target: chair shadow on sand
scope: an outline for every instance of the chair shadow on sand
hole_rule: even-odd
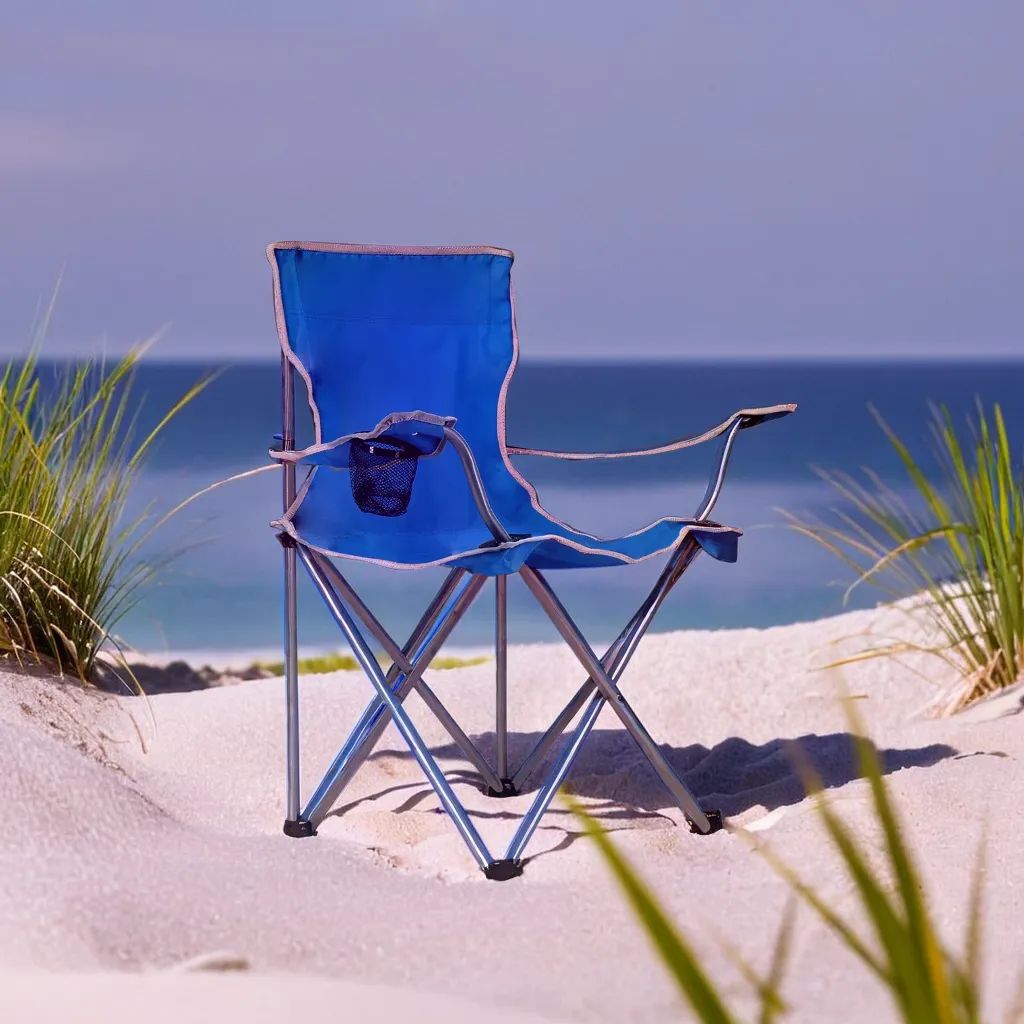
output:
[[[827,789],[838,788],[861,777],[853,734],[842,732],[822,735],[812,734],[754,744],[734,736],[709,748],[699,744],[683,747],[661,746],[671,765],[705,807],[719,808],[727,819],[758,805],[767,811],[801,802],[806,795],[798,764],[810,763]],[[594,730],[580,753],[566,784],[579,797],[599,802],[587,808],[612,831],[643,819],[660,817],[674,805],[660,781],[626,732],[618,729]],[[959,753],[946,744],[932,744],[917,748],[876,750],[885,775],[907,768],[926,768]],[[403,790],[410,791],[396,813],[413,811],[433,797],[427,782],[416,782],[392,786],[335,808],[331,815],[342,815],[357,806]],[[431,748],[453,783],[481,786],[478,774],[462,762],[462,754],[454,744]],[[540,733],[513,733],[509,735],[509,761],[513,767],[526,757],[540,737]],[[493,800],[493,809],[471,811],[473,818],[518,819],[519,814]],[[541,829],[555,827],[566,836],[551,852],[564,848],[580,837],[580,830],[567,828],[564,820],[542,824]],[[473,737],[484,756],[494,757],[494,733],[485,733]],[[410,758],[406,751],[387,749],[376,752],[371,758]],[[543,780],[543,765],[523,790],[527,794],[534,793]],[[443,764],[460,761],[458,768]]]

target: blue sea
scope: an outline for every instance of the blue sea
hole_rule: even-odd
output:
[[[855,472],[866,465],[897,484],[902,478],[892,450],[868,409],[873,405],[918,455],[928,456],[930,403],[943,403],[962,421],[982,402],[1001,402],[1013,434],[1024,439],[1024,363],[750,363],[717,364],[525,364],[516,373],[509,399],[509,439],[514,444],[600,450],[647,446],[705,429],[738,408],[792,401],[801,405],[797,415],[742,433],[716,518],[745,530],[735,566],[700,558],[658,618],[655,629],[765,627],[840,613],[848,572],[833,558],[783,524],[782,509],[804,516],[821,514],[838,503],[812,467]],[[136,648],[150,652],[272,650],[280,641],[280,550],[267,523],[279,512],[280,482],[276,471],[226,486],[194,503],[163,529],[151,550],[178,554],[118,627],[121,635]],[[200,376],[214,370],[220,375],[169,429],[151,456],[131,502],[134,510],[149,504],[157,513],[216,480],[266,463],[266,449],[279,428],[279,371],[276,363],[223,366],[145,363],[138,377],[142,430]],[[671,455],[615,462],[571,464],[524,458],[520,463],[550,510],[588,532],[630,531],[663,514],[690,514],[702,495],[716,446],[710,445]],[[639,566],[552,574],[556,590],[596,644],[615,635],[661,567],[652,561]],[[443,571],[397,572],[350,563],[350,575],[386,624],[400,634],[412,626]],[[316,649],[342,646],[335,629],[304,580],[300,594],[302,642]],[[552,639],[551,629],[519,585],[510,586],[512,642]],[[452,638],[456,646],[487,644],[493,630],[491,600],[481,599]],[[855,599],[862,604],[879,600],[866,588]]]

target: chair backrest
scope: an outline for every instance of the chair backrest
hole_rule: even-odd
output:
[[[505,452],[505,395],[517,357],[510,284],[512,252],[491,248],[416,248],[285,242],[267,247],[275,281],[275,301],[281,346],[306,384],[318,442],[370,428],[390,412],[418,410],[457,417],[457,428],[472,447],[491,498],[496,505],[521,504],[526,497],[518,481],[509,475]],[[478,521],[456,458],[447,452],[422,466],[409,512],[428,513],[440,503],[458,526]],[[416,514],[410,521],[392,529],[416,529]]]

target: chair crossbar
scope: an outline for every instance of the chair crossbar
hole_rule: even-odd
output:
[[[467,575],[458,569],[446,581],[411,636],[402,657],[409,666],[408,672],[393,662],[384,680],[398,702],[404,701],[484,585],[485,577]],[[389,704],[377,695],[369,703],[303,811],[302,817],[315,827],[322,821],[352,778],[372,752],[392,717]],[[441,723],[475,766],[483,757],[428,687],[426,701],[432,711],[430,697],[442,708]],[[319,564],[300,546],[300,557],[333,617],[334,611],[330,598],[340,606],[341,602]]]
[[[519,861],[555,795],[567,776],[585,741],[594,727],[607,699],[600,693],[594,694],[596,683],[590,676],[559,714],[517,773],[516,779],[529,777],[539,761],[584,704],[586,710],[559,756],[551,766],[531,806],[523,818],[508,848],[506,858]],[[697,543],[684,541],[673,554],[650,592],[601,660],[610,680],[618,681],[664,600],[700,551]]]
[[[700,552],[700,545],[688,538],[674,551],[653,587],[606,653],[604,661],[612,678],[616,680],[621,676],[658,611],[675,585]],[[533,774],[547,753],[586,703],[595,688],[593,680],[588,678],[563,708],[520,766],[513,779],[517,788],[521,788]]]
[[[361,667],[376,691],[379,699],[385,704],[396,727],[467,846],[482,870],[488,870],[495,862],[471,819],[424,742],[397,695],[388,684],[386,677],[374,653],[365,640],[352,616],[333,590],[327,577],[305,549],[300,546],[299,556],[328,609],[345,636]]]
[[[389,672],[389,684],[394,687],[396,674],[400,680],[403,673],[452,739],[478,771],[489,787],[501,789],[501,781],[477,747],[462,729],[437,696],[422,677],[422,670],[413,672],[413,663],[406,650],[401,648],[333,563],[322,555],[311,553],[311,557],[328,578],[335,591],[359,617],[378,640],[400,673]],[[381,714],[386,715],[386,709],[382,703],[375,702]],[[458,623],[452,622],[452,629]]]
[[[315,828],[329,811],[351,778],[369,755],[387,725],[386,705],[374,696],[365,709],[303,811],[303,818]],[[459,605],[460,597],[469,588],[463,583],[464,571],[455,569],[446,579],[414,629],[406,645],[405,654],[410,654],[418,667],[425,667],[458,620],[459,614],[452,614]],[[398,663],[392,663],[386,676],[388,683],[404,699],[415,673],[403,674]]]
[[[529,589],[590,676],[601,697],[610,704],[679,807],[701,833],[710,833],[712,827],[695,797],[675,773],[662,752],[613,680],[547,582],[535,569],[525,565],[519,572]]]

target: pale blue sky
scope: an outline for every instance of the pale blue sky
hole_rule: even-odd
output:
[[[0,338],[4,353],[21,349],[36,307],[63,267],[64,286],[49,352],[116,350],[168,323],[156,354],[169,358],[274,355],[264,244],[286,238],[427,244],[490,243],[515,249],[519,319],[527,357],[961,356],[1021,354],[1024,323],[1024,62],[1020,59],[1024,12],[1019,1],[879,0],[699,3],[454,2],[270,3],[8,3],[0,16]]]

